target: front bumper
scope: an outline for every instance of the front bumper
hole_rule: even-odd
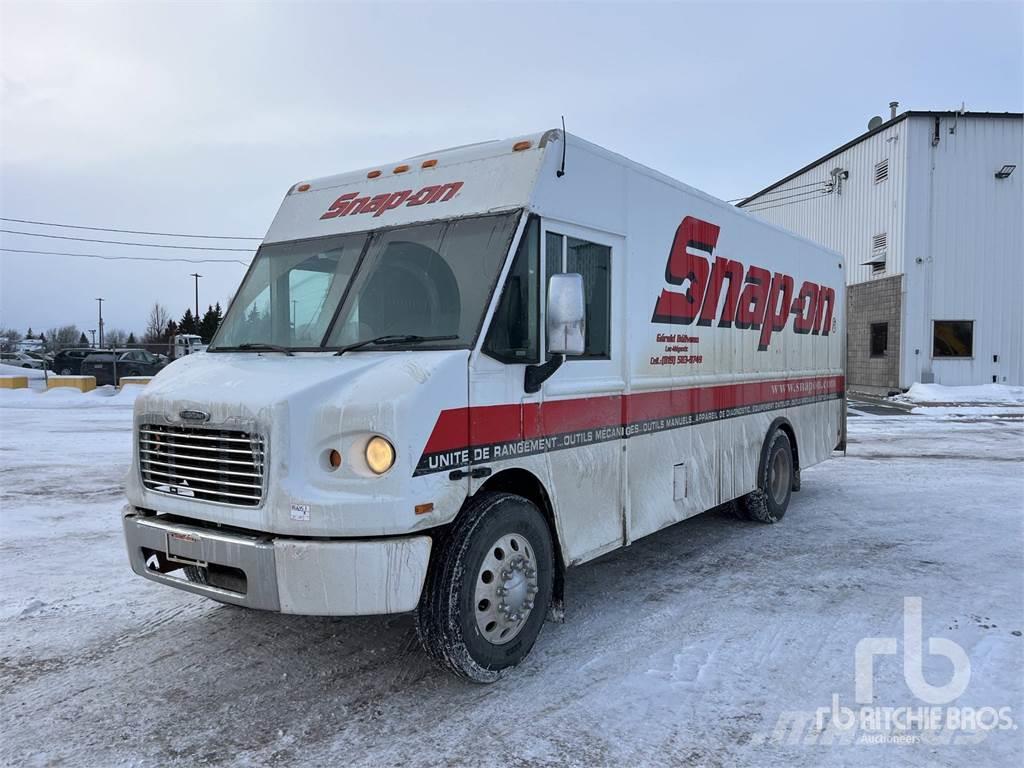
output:
[[[132,570],[145,578],[225,602],[250,608],[306,615],[364,615],[398,613],[412,610],[418,604],[427,570],[432,540],[425,536],[395,537],[367,540],[295,539],[255,533],[228,532],[177,521],[169,521],[127,505],[123,512],[123,527]],[[182,579],[170,573],[189,564],[222,575],[205,584]]]

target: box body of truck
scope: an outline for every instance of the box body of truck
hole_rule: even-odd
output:
[[[799,487],[799,471],[827,458],[844,437],[844,282],[842,257],[641,165],[559,130],[429,154],[291,187],[208,353],[186,357],[157,376],[135,406],[136,445],[124,521],[131,565],[142,576],[234,604],[293,613],[347,615],[423,610],[444,548],[461,535],[467,508],[485,497],[524,499],[547,523],[553,556],[549,601],[558,599],[559,572],[721,504],[770,492],[771,461],[789,459],[785,496]],[[581,275],[586,328],[577,355],[553,355],[548,287],[563,274]],[[509,589],[537,567],[528,558],[507,569],[501,547],[496,571]],[[531,576],[517,605],[531,606],[540,587]],[[496,600],[521,623],[529,611]],[[777,434],[785,435],[785,452],[770,451]]]

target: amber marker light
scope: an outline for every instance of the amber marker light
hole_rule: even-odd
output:
[[[406,172],[409,170],[409,166],[404,164],[398,166],[393,169],[393,174],[398,174]]]
[[[382,175],[380,170],[374,170],[369,172],[368,171],[367,178],[369,179],[373,179],[378,177]]]
[[[513,151],[521,151],[529,149],[533,144],[529,141],[519,141],[513,145]]]
[[[340,452],[336,449],[332,449],[329,453],[328,458],[331,469],[338,469],[342,464],[342,456]]]
[[[421,167],[423,169],[435,167],[437,164],[437,159],[430,159],[422,162]]]
[[[424,504],[419,504],[414,507],[415,514],[418,515],[427,514],[433,511],[434,507],[434,503],[426,503]]]

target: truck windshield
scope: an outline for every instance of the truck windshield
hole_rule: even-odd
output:
[[[210,352],[274,346],[291,350],[334,349],[384,336],[452,336],[456,339],[419,342],[418,347],[465,347],[473,344],[515,230],[519,213],[506,213],[262,246],[211,345]],[[403,345],[389,344],[389,350]]]

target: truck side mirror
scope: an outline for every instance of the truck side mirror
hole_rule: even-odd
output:
[[[526,393],[534,393],[540,390],[541,385],[557,371],[564,361],[566,355],[582,355],[585,349],[585,300],[582,274],[554,274],[549,278],[546,320],[547,349],[552,358],[542,365],[528,365],[525,370],[524,389]]]
[[[547,348],[550,353],[557,355],[582,355],[585,348],[585,304],[583,278],[580,274],[553,274],[549,280],[546,319]]]

